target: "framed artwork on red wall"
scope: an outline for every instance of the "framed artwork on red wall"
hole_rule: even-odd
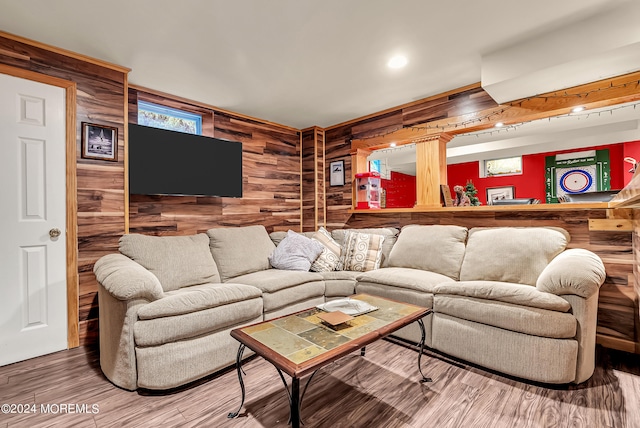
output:
[[[514,199],[515,195],[515,186],[503,186],[501,187],[494,187],[486,189],[486,199],[488,205],[493,205],[493,201],[499,200]]]

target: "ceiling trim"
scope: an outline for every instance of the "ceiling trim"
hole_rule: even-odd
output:
[[[198,107],[208,109],[217,112],[230,115],[239,118],[245,119],[264,124],[275,126],[297,132],[303,132],[300,129],[278,123],[232,111],[221,108],[205,103],[200,102],[153,89],[133,84],[129,84],[128,88],[141,92],[166,98],[188,104]]]
[[[380,111],[333,125],[323,128],[327,131],[349,125],[392,112],[415,106],[429,101],[448,96],[475,89],[481,88],[481,82],[477,82],[472,84],[461,87],[414,101],[396,106]]]
[[[0,31],[0,37],[6,38],[12,40],[35,47],[59,54],[82,61],[86,62],[106,68],[126,74],[128,74],[132,69],[122,66],[81,54],[68,50],[32,40],[27,38],[2,31]],[[28,57],[25,59],[29,60],[32,58]]]

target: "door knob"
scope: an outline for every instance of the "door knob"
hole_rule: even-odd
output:
[[[50,237],[53,239],[54,239],[60,236],[61,234],[61,230],[57,228],[52,228],[49,232]]]

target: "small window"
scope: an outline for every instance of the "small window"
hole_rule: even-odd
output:
[[[165,129],[198,135],[202,135],[202,118],[200,115],[164,106],[142,101],[138,101],[138,124],[146,126]]]
[[[486,177],[522,174],[522,159],[521,155],[516,157],[486,160],[484,162],[484,167],[483,176]]]

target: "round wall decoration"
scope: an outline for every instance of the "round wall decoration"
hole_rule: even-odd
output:
[[[561,188],[567,193],[582,193],[588,190],[593,185],[593,176],[588,172],[581,169],[574,169],[564,173],[560,178],[559,183]]]

